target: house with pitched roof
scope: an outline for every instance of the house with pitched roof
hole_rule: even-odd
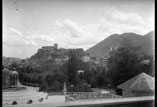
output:
[[[155,82],[153,78],[154,77],[152,77],[145,73],[142,73],[138,75],[123,83],[118,86],[117,87],[121,89],[122,89],[122,93],[123,97],[131,97],[146,96],[150,96],[154,95],[154,92]]]

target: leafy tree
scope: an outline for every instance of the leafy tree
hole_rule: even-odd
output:
[[[91,76],[91,72],[89,71],[85,71],[84,74],[84,80],[86,80],[90,85]]]
[[[96,88],[97,86],[98,81],[96,80],[98,80],[99,72],[96,70],[92,69],[90,73],[91,73],[90,77],[90,81],[89,85],[90,83],[92,88]]]
[[[76,52],[73,50],[72,49],[69,53],[68,67],[67,77],[67,81],[72,84],[75,85],[77,84],[78,80],[76,68],[77,65],[76,64],[77,59],[76,56]]]
[[[37,82],[40,84],[44,83],[43,82],[43,78],[44,77],[40,76],[37,78]]]
[[[48,87],[48,91],[59,92],[63,91],[63,84],[59,82],[56,80],[52,83],[52,85]]]
[[[90,92],[91,90],[89,85],[85,80],[81,80],[83,81],[80,81],[77,85],[72,88],[75,88],[71,91],[82,92]]]
[[[12,70],[15,68],[17,71],[19,67],[19,66],[17,62],[13,62],[13,64],[12,62],[10,66],[9,64],[9,69]]]
[[[123,43],[122,41],[121,47],[116,50],[111,51],[110,53],[110,57],[108,62],[109,68],[109,73],[111,74],[109,74],[112,80],[112,85],[115,87],[120,84],[126,81],[136,75],[140,73],[141,73],[140,67],[141,63],[141,61],[139,59],[139,55],[140,47],[136,46],[133,45],[128,39],[124,38]]]
[[[39,91],[47,91],[48,89],[48,84],[44,81],[41,85],[39,89]]]
[[[49,76],[48,74],[45,78],[45,82],[49,85],[47,86],[51,86],[51,85],[55,79],[54,76],[49,74]]]
[[[107,87],[108,82],[108,78],[105,68],[102,70],[103,71],[99,73],[97,81],[97,86],[102,88],[103,87]]]
[[[154,66],[155,62],[153,56],[149,55],[143,54],[141,58],[140,56],[141,65],[140,66],[141,69],[140,70],[150,75],[150,76],[154,76],[155,72],[154,70]]]
[[[82,72],[79,73],[79,78],[80,80],[84,80],[84,73]]]

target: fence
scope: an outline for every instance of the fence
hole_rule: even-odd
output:
[[[66,101],[82,100],[87,100],[96,99],[100,99],[115,98],[122,98],[122,96],[116,95],[111,93],[107,93],[103,94],[100,92],[66,92],[66,97],[65,95]],[[58,95],[64,95],[64,92],[49,92],[48,94],[49,96]]]
[[[99,92],[67,92],[66,99],[66,101],[83,100],[87,100],[98,99],[105,99],[118,98],[122,98],[122,96],[117,95],[109,93],[103,94],[102,94]]]

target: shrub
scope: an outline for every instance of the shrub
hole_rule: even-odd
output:
[[[43,100],[43,98],[39,99],[39,102],[42,102]]]
[[[33,102],[34,101],[30,100],[26,103],[28,104],[32,104]]]
[[[45,82],[43,82],[40,87],[39,90],[40,91],[47,91],[48,87],[47,83]]]
[[[12,105],[17,105],[17,103],[18,102],[14,101],[13,100]]]

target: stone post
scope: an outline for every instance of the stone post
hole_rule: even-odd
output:
[[[63,90],[65,96],[67,91],[66,87],[66,83],[64,81],[64,89]]]

